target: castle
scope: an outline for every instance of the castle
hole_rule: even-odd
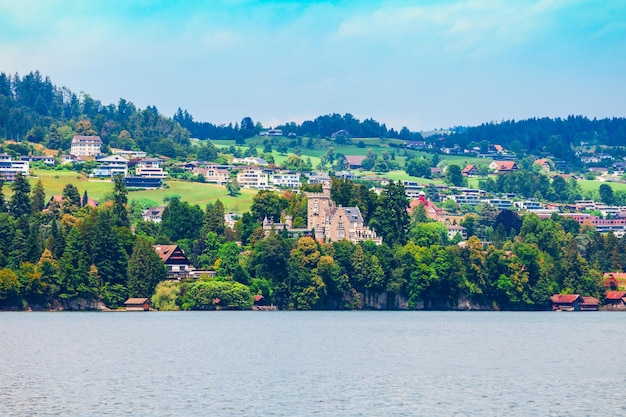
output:
[[[348,207],[336,206],[330,196],[330,184],[324,184],[322,193],[313,193],[309,192],[305,193],[308,201],[308,207],[307,228],[314,231],[315,239],[321,241],[339,241],[343,239],[347,239],[354,243],[362,241],[371,240],[377,244],[382,244],[382,237],[378,237],[374,231],[365,226],[361,213],[358,207]]]

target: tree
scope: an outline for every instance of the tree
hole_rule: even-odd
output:
[[[129,262],[128,267],[128,292],[130,297],[144,297],[153,294],[157,284],[166,279],[166,267],[162,260],[154,249],[152,243],[141,236],[137,236]]]
[[[15,218],[25,215],[29,215],[32,210],[32,202],[30,196],[31,187],[27,179],[22,174],[18,172],[15,181],[10,185],[13,191],[13,195],[9,202],[9,211]]]
[[[198,205],[191,206],[188,202],[181,202],[179,198],[173,198],[165,208],[162,215],[161,228],[161,233],[173,241],[186,238],[193,240],[198,238],[200,233],[200,229],[202,225],[203,213]]]
[[[608,184],[604,183],[600,185],[599,189],[599,193],[601,201],[608,205],[612,205],[614,202],[614,195],[612,187]]]
[[[32,213],[40,212],[44,209],[45,205],[45,193],[43,185],[41,181],[42,180],[38,180],[33,190],[32,195]]]
[[[254,196],[250,212],[256,220],[263,221],[266,216],[270,221],[279,222],[282,211],[288,207],[288,201],[280,196],[276,192],[264,190],[261,190]]]
[[[127,207],[128,200],[127,197],[128,192],[125,185],[123,177],[120,175],[116,175],[114,179],[113,203],[112,212],[114,224],[112,225],[119,227],[130,227],[130,219]],[[78,203],[80,206],[80,197],[78,197]]]
[[[455,186],[463,186],[465,182],[462,172],[461,167],[458,165],[453,164],[448,166],[445,176],[447,182]]]
[[[408,175],[416,177],[429,178],[431,177],[430,161],[424,158],[415,158],[406,161],[405,171],[406,171]]]
[[[68,184],[63,188],[62,201],[62,213],[73,213],[77,211],[81,206],[81,200],[79,192],[76,186],[72,184]]]
[[[229,195],[229,196],[234,197],[240,194],[240,188],[241,188],[237,180],[229,180],[226,184],[226,188]]]
[[[71,228],[68,234],[67,241],[62,255],[59,260],[59,293],[62,298],[71,299],[79,295],[79,289],[83,294],[88,293],[93,296],[98,293],[99,288],[94,288],[89,284],[88,276],[90,263],[89,258],[85,250],[84,240],[77,228]],[[87,291],[88,287],[91,290]]]
[[[370,224],[390,247],[397,243],[404,244],[407,238],[406,233],[410,220],[408,212],[408,199],[406,198],[405,189],[401,182],[390,181],[385,191],[379,198],[379,203],[373,214]]]
[[[210,232],[214,232],[219,236],[223,236],[225,231],[224,206],[222,202],[218,198],[214,204],[210,203],[206,205],[203,221],[203,225],[201,231],[201,236],[206,236]]]

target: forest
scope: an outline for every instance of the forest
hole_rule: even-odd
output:
[[[247,115],[239,122],[218,125],[207,121],[196,121],[187,111],[180,108],[172,117],[162,115],[154,105],[139,110],[131,101],[120,98],[117,104],[104,104],[85,93],[76,94],[66,87],[55,86],[50,79],[35,71],[23,76],[0,73],[0,137],[13,140],[26,139],[31,142],[43,143],[50,149],[68,150],[73,134],[98,134],[107,146],[125,149],[135,149],[170,157],[185,157],[189,152],[189,139],[226,139],[241,144],[248,138],[257,135],[264,127]],[[471,127],[453,127],[450,135],[437,134],[422,138],[421,132],[413,132],[404,126],[398,131],[370,118],[361,121],[348,113],[343,115],[333,113],[299,123],[291,122],[272,127],[281,129],[284,135],[314,138],[330,138],[333,133],[344,130],[353,138],[391,138],[409,141],[422,140],[439,145],[466,147],[470,145],[485,148],[490,144],[499,144],[518,154],[550,154],[576,166],[577,160],[572,147],[584,143],[605,146],[622,146],[626,141],[626,118],[596,119],[591,120],[583,116],[570,116],[566,118],[535,118],[519,121],[511,120]],[[78,123],[85,118],[92,123],[87,131],[81,131]],[[347,139],[341,134],[338,139]]]
[[[402,184],[392,182],[379,197],[349,180],[333,179],[331,195],[335,202],[361,206],[370,226],[383,238],[383,244],[316,241],[309,237],[290,238],[284,229],[265,234],[261,227],[262,219],[293,215],[295,223],[306,218],[306,200],[301,193],[264,191],[257,194],[250,212],[244,213],[232,229],[225,226],[223,206],[219,200],[202,208],[174,198],[168,203],[160,224],[133,219],[123,181],[118,176],[112,196],[97,207],[88,206],[88,195],[81,196],[71,183],[65,187],[62,200],[46,207],[45,191],[39,182],[33,187],[21,176],[11,186],[11,198],[0,198],[0,309],[66,309],[93,308],[99,301],[110,308],[119,308],[127,297],[152,297],[155,307],[163,310],[192,309],[250,309],[255,295],[262,295],[266,301],[282,309],[451,309],[463,302],[472,308],[507,310],[547,310],[549,295],[560,292],[578,293],[603,299],[602,271],[623,271],[626,254],[625,242],[611,234],[601,234],[558,215],[542,221],[534,213],[521,216],[509,210],[498,212],[486,205],[462,221],[470,236],[463,246],[448,240],[445,225],[429,220],[422,205],[409,214]],[[152,245],[157,244],[178,244],[197,268],[215,270],[215,277],[204,276],[194,281],[168,281],[166,268]]]

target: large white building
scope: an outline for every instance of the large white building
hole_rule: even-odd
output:
[[[14,181],[18,173],[20,173],[25,176],[29,175],[29,161],[18,161],[12,160],[11,156],[3,153],[4,154],[0,154],[0,180],[7,181]]]
[[[87,136],[75,135],[71,142],[71,154],[77,156],[95,156],[101,154],[101,147],[103,143],[99,136]]]

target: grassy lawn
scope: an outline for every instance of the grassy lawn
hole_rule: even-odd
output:
[[[242,212],[249,211],[253,197],[257,191],[248,189],[241,189],[241,194],[236,197],[229,196],[225,187],[221,185],[182,181],[170,179],[166,181],[167,187],[163,189],[130,191],[128,196],[129,200],[149,199],[158,204],[162,204],[165,197],[179,195],[181,200],[192,204],[199,204],[203,209],[207,203],[212,203],[219,198],[223,203],[227,211]],[[72,184],[77,187],[81,197],[86,189],[89,196],[96,200],[101,200],[109,193],[113,192],[113,183],[109,180],[91,179],[72,171],[62,171],[33,169],[33,177],[29,178],[32,187],[38,180],[42,181],[47,199],[53,195],[61,195],[66,184]],[[10,198],[11,192],[10,186],[6,185],[3,189],[6,196]]]
[[[577,182],[580,186],[583,191],[598,191],[601,184],[606,184],[610,185],[614,192],[619,191],[626,191],[626,184],[622,183],[608,182],[604,182],[593,180],[578,180]]]

